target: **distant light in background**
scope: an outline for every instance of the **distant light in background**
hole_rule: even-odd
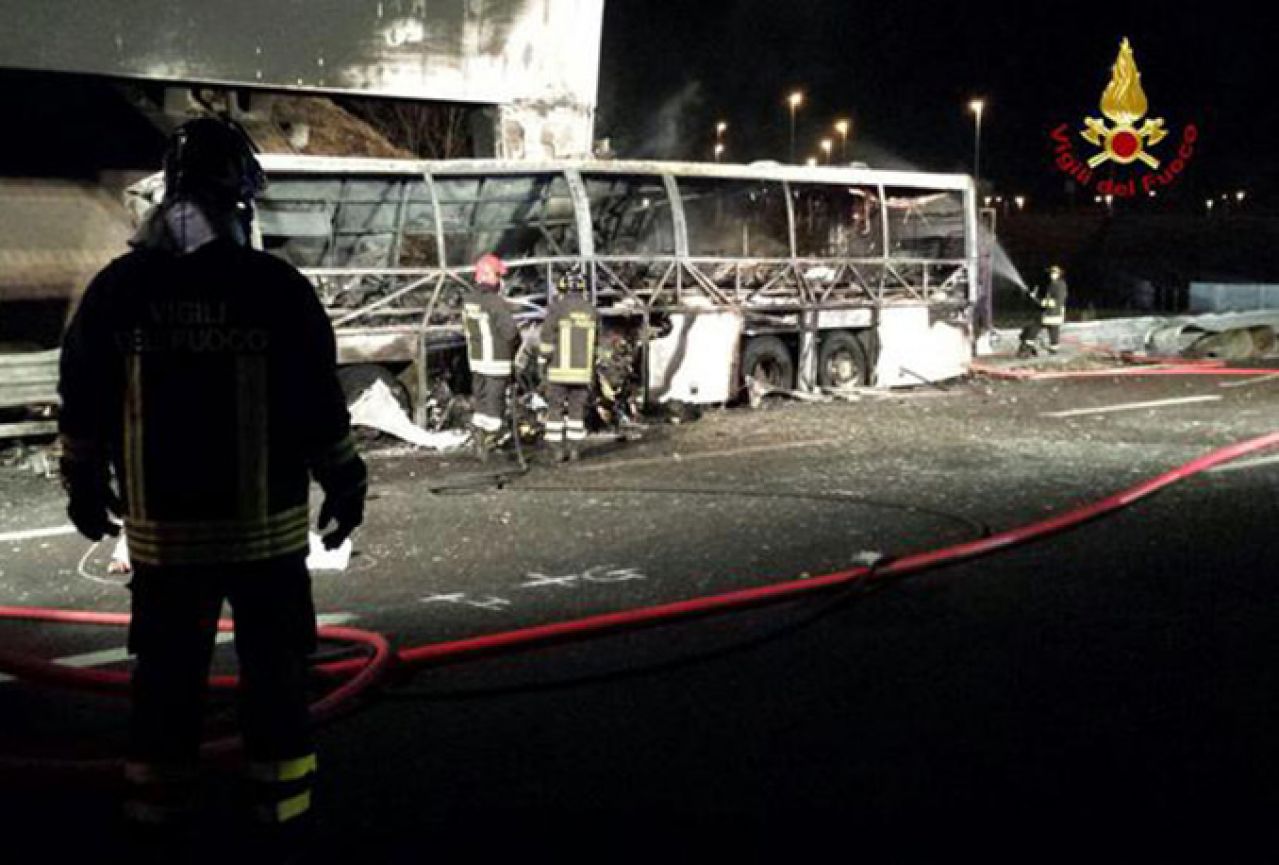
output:
[[[714,148],[714,158],[716,162],[719,162],[724,151],[726,147],[721,143],[717,143]]]
[[[1240,190],[1235,193],[1236,201],[1241,204],[1245,199],[1247,193],[1243,190]]]
[[[825,162],[828,166],[830,164],[833,142],[829,139],[822,139],[820,145],[825,157]]]
[[[847,119],[839,119],[834,124],[834,128],[841,138],[841,162],[847,164],[848,160],[847,147],[849,133],[851,126],[851,122]]]
[[[1210,198],[1206,200],[1206,206],[1208,211],[1210,212],[1213,210],[1215,202]]]
[[[789,160],[793,165],[796,161],[796,113],[799,107],[803,104],[804,98],[803,92],[798,90],[791,93],[787,100],[789,106],[790,116],[790,156]]]
[[[1027,202],[1026,196],[1020,195],[1015,197],[1014,201],[1019,211],[1024,210]]]
[[[807,157],[807,159],[805,164],[810,167],[815,167],[818,163],[817,158],[813,156]]]

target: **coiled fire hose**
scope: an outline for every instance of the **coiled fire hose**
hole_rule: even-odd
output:
[[[369,657],[318,664],[316,673],[339,679],[340,685],[310,707],[316,722],[328,720],[379,683],[392,666],[405,669],[446,664],[542,644],[658,624],[793,599],[860,582],[868,584],[973,559],[1054,535],[1124,508],[1163,489],[1219,465],[1279,446],[1278,430],[1213,451],[1131,487],[1060,514],[977,539],[904,556],[873,566],[861,566],[806,578],[785,580],[747,589],[465,638],[392,650],[386,638],[371,631],[326,625],[317,631],[321,639],[355,644],[371,650]],[[40,684],[104,693],[126,694],[129,673],[71,668],[28,656],[0,652],[0,670]],[[1024,373],[973,365],[972,372],[999,377],[1040,380],[1103,376],[1164,375],[1273,376],[1274,369],[1230,369],[1198,364],[1126,368],[1054,373]],[[0,619],[50,623],[122,626],[129,624],[129,615],[0,605]],[[119,760],[53,760],[0,758],[0,769],[39,769],[77,773],[116,770]],[[205,743],[205,756],[223,756],[235,750],[239,741],[229,738]],[[215,689],[233,688],[238,680],[233,676],[214,676],[209,683]],[[222,620],[218,629],[231,630],[232,621]]]

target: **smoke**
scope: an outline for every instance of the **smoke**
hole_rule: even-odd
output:
[[[705,130],[699,130],[697,126],[704,100],[703,87],[700,81],[691,81],[664,102],[632,138],[627,157],[654,159],[687,159],[696,152],[697,144],[705,138]]]

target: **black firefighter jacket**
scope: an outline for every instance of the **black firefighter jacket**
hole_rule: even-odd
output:
[[[61,364],[60,431],[68,459],[110,462],[121,482],[131,558],[147,565],[181,565],[257,561],[303,552],[308,546],[307,494],[310,471],[330,493],[359,461],[349,434],[349,418],[337,379],[334,332],[309,282],[286,262],[224,240],[215,240],[186,255],[138,249],[112,262],[92,281],[65,336]]]
[[[497,293],[475,289],[466,294],[463,299],[463,321],[468,349],[469,366],[472,373],[494,377],[508,377],[512,375],[513,362],[519,342],[519,330],[510,308],[504,299]]]
[[[542,325],[539,350],[548,359],[547,380],[552,383],[570,385],[588,385],[592,382],[596,337],[599,325],[598,313],[590,301],[580,295],[560,296],[552,302]]]

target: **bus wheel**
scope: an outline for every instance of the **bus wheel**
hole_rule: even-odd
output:
[[[784,342],[776,336],[764,335],[750,338],[742,354],[743,381],[748,382],[752,379],[771,388],[790,390],[794,389],[795,379],[794,364],[790,352]]]
[[[401,408],[408,414],[411,404],[407,388],[389,369],[376,364],[355,364],[339,367],[337,375],[347,406],[351,406],[371,387],[377,382],[383,382]]]
[[[864,346],[853,334],[847,331],[832,331],[822,337],[818,358],[818,379],[820,387],[836,389],[844,387],[865,385],[869,383],[869,365]]]

